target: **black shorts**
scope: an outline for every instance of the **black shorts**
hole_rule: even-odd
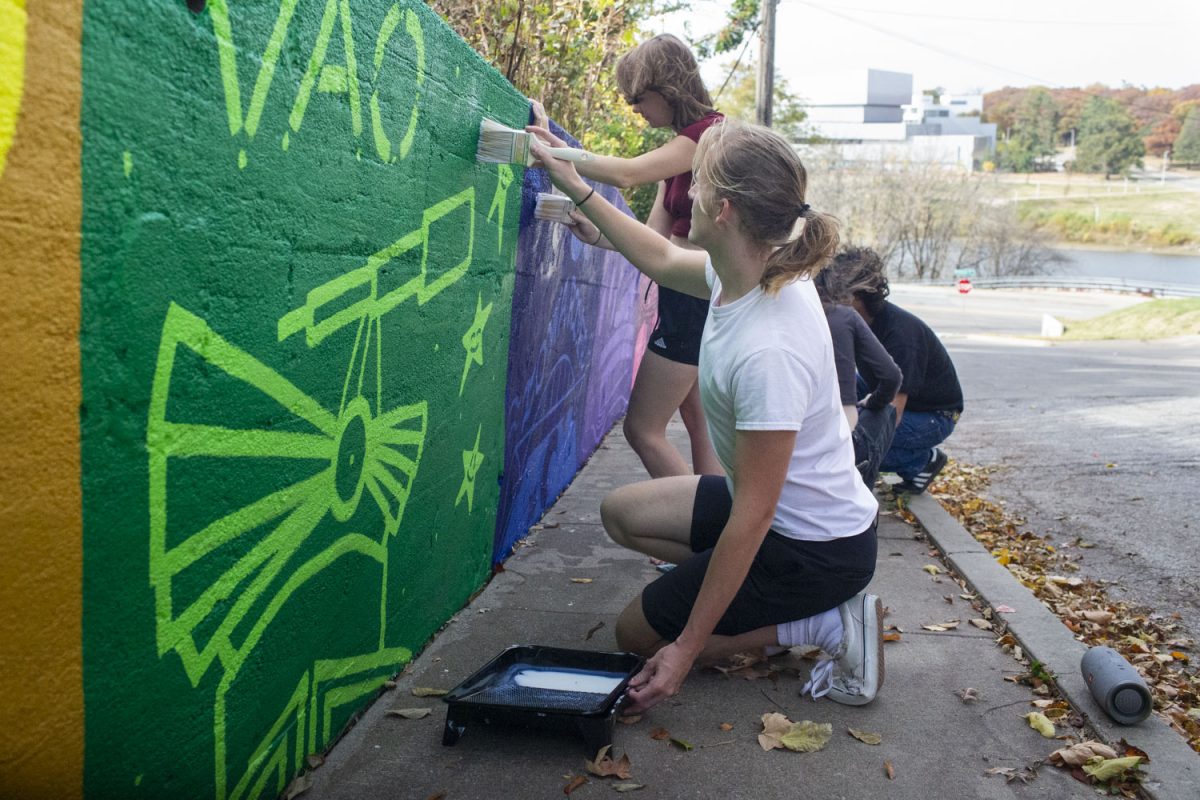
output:
[[[700,342],[708,312],[709,301],[664,287],[658,286],[658,322],[649,339],[647,349],[672,361],[698,366]]]
[[[810,617],[835,607],[867,587],[874,573],[877,553],[876,518],[866,530],[854,536],[828,541],[803,541],[790,538],[769,530],[750,568],[746,579],[717,625],[714,634],[735,635],[768,626]],[[641,595],[642,609],[647,622],[666,640],[673,641],[681,634],[700,590],[715,545],[729,517],[732,501],[724,476],[701,476],[693,508],[691,547],[696,554],[645,587]]]

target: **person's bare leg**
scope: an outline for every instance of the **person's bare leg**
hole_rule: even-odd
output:
[[[645,618],[642,606],[642,598],[640,594],[624,610],[618,618],[615,633],[618,645],[623,650],[647,657],[651,657],[670,642],[663,639]],[[776,626],[772,625],[733,636],[712,635],[696,660],[696,666],[705,666],[744,652],[761,652],[765,647],[778,645]]]
[[[724,475],[724,471],[717,457],[709,436],[706,420],[700,398],[698,379],[693,385],[679,408],[680,415],[689,435],[693,469],[696,474]]]
[[[696,382],[698,371],[696,366],[675,362],[648,350],[644,355],[633,386],[623,428],[624,434],[652,478],[693,474],[682,454],[668,440],[666,434],[667,424]]]
[[[621,487],[609,493],[601,503],[601,517],[606,531],[615,542],[623,546],[672,563],[678,563],[694,555],[690,545],[692,513],[699,480],[699,476],[683,475],[646,481]]]

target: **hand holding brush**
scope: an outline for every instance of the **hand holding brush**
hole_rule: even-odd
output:
[[[477,147],[477,161],[488,163],[505,163],[518,164],[529,167],[534,166],[534,157],[529,149],[533,135],[527,131],[515,130],[485,117],[481,120],[479,141]],[[552,148],[554,157],[574,161],[588,161],[596,159],[594,155],[583,150],[567,146],[564,141],[558,140],[559,145]]]

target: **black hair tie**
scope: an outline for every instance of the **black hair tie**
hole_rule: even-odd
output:
[[[810,205],[806,203],[801,203],[798,209],[798,216],[802,218],[806,216],[810,209]]]

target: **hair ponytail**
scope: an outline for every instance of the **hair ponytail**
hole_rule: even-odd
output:
[[[840,224],[835,217],[808,209],[799,219],[801,223],[799,234],[788,240],[769,257],[760,285],[768,293],[775,293],[785,284],[800,277],[812,278],[834,257],[840,244]]]

